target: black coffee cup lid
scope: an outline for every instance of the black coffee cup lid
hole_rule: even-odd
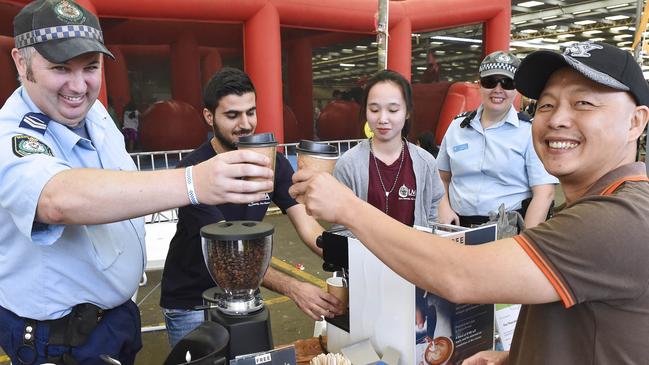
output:
[[[261,134],[256,134],[248,136],[243,136],[239,138],[238,145],[251,147],[252,146],[258,147],[269,146],[278,145],[273,133],[259,133]]]
[[[307,140],[301,140],[297,146],[297,151],[306,153],[333,156],[338,156],[338,150],[336,146],[323,143],[318,143],[313,141]]]
[[[201,237],[208,239],[222,241],[245,240],[250,240],[265,237],[274,234],[274,226],[269,223],[253,221],[230,221],[228,222],[221,222],[208,225],[202,227],[200,233]]]

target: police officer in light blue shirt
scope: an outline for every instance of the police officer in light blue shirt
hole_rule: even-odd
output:
[[[531,137],[531,121],[522,114],[518,114],[512,104],[516,94],[513,79],[520,60],[513,55],[505,52],[497,51],[487,56],[480,65],[480,94],[483,102],[476,111],[461,114],[452,121],[443,139],[437,159],[441,177],[445,184],[447,193],[440,207],[440,220],[444,223],[453,223],[468,226],[485,223],[490,212],[496,212],[502,203],[507,211],[519,211],[525,219],[526,227],[532,227],[545,220],[554,197],[554,185],[559,181],[547,173],[534,150]]]
[[[188,204],[248,203],[261,200],[272,184],[269,159],[248,150],[221,154],[192,168],[150,172],[135,172],[135,166],[124,148],[123,137],[98,99],[104,55],[112,56],[105,46],[98,20],[92,13],[70,0],[39,0],[27,5],[14,19],[14,37],[16,46],[11,53],[22,84],[9,98],[0,111],[0,220],[0,346],[15,364],[55,363],[60,364],[98,364],[102,354],[115,358],[123,364],[132,364],[141,345],[139,310],[131,300],[143,271],[146,259],[143,215]],[[258,182],[240,180],[241,176],[258,176],[266,179]]]

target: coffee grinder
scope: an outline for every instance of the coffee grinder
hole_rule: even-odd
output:
[[[268,223],[251,221],[233,221],[211,224],[201,228],[201,238],[204,259],[209,272],[217,286],[203,292],[203,297],[206,320],[217,322],[226,328],[231,336],[226,353],[229,360],[239,355],[271,350],[273,346],[269,311],[264,305],[258,289],[269,266],[272,254],[272,236],[274,232],[274,226]]]

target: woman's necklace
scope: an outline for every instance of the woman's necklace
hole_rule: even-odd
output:
[[[370,141],[370,148],[372,152],[372,155],[377,172],[381,186],[385,194],[385,213],[388,214],[388,199],[390,194],[395,188],[403,165],[404,157],[405,143],[402,141],[399,167],[393,183],[389,191],[386,188],[381,175],[376,156],[373,150],[372,144]]]

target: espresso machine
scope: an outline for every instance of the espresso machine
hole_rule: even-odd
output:
[[[349,270],[348,237],[353,237],[350,231],[343,227],[335,227],[325,231],[316,239],[316,245],[323,249],[323,271],[332,272],[334,276],[342,276],[349,287]],[[340,330],[349,333],[350,329],[349,316],[349,310],[343,314],[330,318],[325,317],[326,321]]]
[[[274,226],[268,223],[251,221],[232,221],[212,224],[202,227],[201,236],[203,254],[207,268],[217,286],[203,292],[205,319],[219,324],[226,328],[230,337],[226,353],[227,359],[234,359],[236,356],[271,350],[273,346],[269,311],[264,305],[259,288],[270,263],[272,254],[272,236],[274,232]]]

